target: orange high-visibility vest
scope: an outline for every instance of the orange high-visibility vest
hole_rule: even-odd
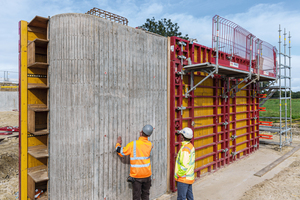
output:
[[[145,178],[151,176],[152,172],[151,171],[150,154],[152,149],[152,144],[148,139],[147,137],[140,136],[138,140],[133,141],[129,143],[128,143],[123,149],[119,143],[117,143],[115,148],[121,147],[120,153],[117,154],[122,157],[128,155],[130,155],[130,176],[136,178]]]

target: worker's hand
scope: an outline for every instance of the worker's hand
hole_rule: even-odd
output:
[[[117,144],[118,142],[121,146],[122,144],[122,139],[120,135],[117,140]]]

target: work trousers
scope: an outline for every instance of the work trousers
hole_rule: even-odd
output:
[[[151,185],[151,177],[146,177],[148,178],[135,178],[135,182],[133,183],[132,184],[133,196],[133,200],[141,200],[139,199],[145,200],[149,200],[149,196],[150,192],[149,192]]]
[[[188,184],[180,182],[177,182],[177,200],[194,200],[193,195],[192,188],[192,184]]]

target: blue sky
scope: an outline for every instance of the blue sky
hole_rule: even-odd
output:
[[[177,1],[165,0],[146,1],[130,0],[50,0],[0,0],[0,77],[3,76],[3,71],[18,71],[18,21],[23,20],[29,21],[36,15],[46,17],[64,13],[84,13],[95,7],[115,13],[125,17],[129,20],[129,26],[135,27],[143,24],[147,18],[155,17],[157,19],[166,18],[178,23],[181,32],[188,35],[193,38],[197,38],[199,44],[205,45],[211,47],[211,20],[213,16],[217,14],[232,21],[251,32],[257,37],[277,47],[278,49],[278,26],[280,23],[282,27],[291,32],[292,38],[292,71],[293,77],[292,81],[293,91],[300,91],[300,67],[300,38],[299,34],[300,30],[300,1],[296,0],[287,0],[283,1],[275,0],[251,0],[200,0],[196,1],[192,0]]]

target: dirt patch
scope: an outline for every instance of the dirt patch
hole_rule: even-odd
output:
[[[10,200],[14,199],[15,200],[18,196],[18,188],[19,180],[18,182],[19,150],[19,138],[14,137],[8,138],[0,142],[0,200]],[[18,126],[18,112],[10,111],[5,112],[0,112],[0,127],[7,126]]]
[[[282,170],[272,178],[264,181],[254,186],[248,191],[244,195],[240,200],[259,200],[261,199],[268,200],[295,199],[300,199],[300,186],[299,188],[300,182],[300,153],[298,152],[296,156],[296,160],[287,167]]]
[[[0,127],[11,126],[19,126],[19,112],[15,111],[3,111],[1,112],[0,113]]]
[[[18,174],[19,158],[18,145],[19,143],[18,138],[9,138],[0,142],[0,199],[3,200],[8,200],[15,199],[18,195]]]

